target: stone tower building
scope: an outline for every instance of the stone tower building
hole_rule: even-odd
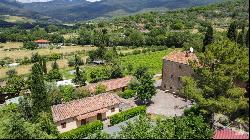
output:
[[[182,52],[173,52],[168,55],[163,59],[162,78],[161,89],[164,90],[168,90],[171,92],[176,92],[181,86],[181,77],[184,76],[191,76],[193,73],[193,71],[191,67],[188,63],[190,62],[188,61],[197,61],[198,63],[198,60],[196,56],[193,52],[193,50],[191,47],[190,51]]]

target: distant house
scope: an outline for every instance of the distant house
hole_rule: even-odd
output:
[[[106,92],[110,92],[111,91],[115,92],[120,91],[124,91],[128,85],[129,83],[132,79],[132,77],[130,76],[125,77],[116,79],[114,79],[108,80],[96,83],[92,83],[84,87],[84,88],[92,93],[94,93],[96,89],[97,86],[100,85],[104,85],[106,88]]]
[[[101,120],[101,121],[105,120],[110,116],[120,112],[120,106],[121,106],[125,103],[123,99],[118,96],[118,95],[110,93],[104,93],[91,97],[84,98],[82,99],[76,100],[62,104],[55,105],[51,107],[52,112],[53,120],[55,123],[59,132],[61,133],[66,132],[86,124],[97,120]]]
[[[238,132],[227,128],[227,129],[216,130],[214,134],[213,139],[249,139],[249,135],[245,133],[241,132]]]
[[[35,40],[34,42],[38,44],[39,47],[48,47],[50,43],[50,41],[46,40]]]
[[[161,89],[164,90],[168,90],[171,92],[176,92],[181,86],[181,77],[184,76],[192,76],[194,73],[190,65],[189,66],[189,61],[197,61],[198,63],[198,59],[192,49],[191,50],[193,51],[179,52],[173,52],[167,56],[163,59],[162,78]]]

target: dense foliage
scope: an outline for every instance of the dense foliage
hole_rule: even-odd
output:
[[[100,121],[96,121],[91,123],[90,123],[77,128],[67,132],[63,133],[62,132],[59,136],[60,139],[81,139],[87,137],[89,134],[94,133],[98,130],[102,130],[103,128],[103,123]]]
[[[230,115],[234,117],[244,115],[248,115],[248,109],[249,107],[248,103],[248,99],[245,95],[246,93],[244,83],[248,82],[249,76],[249,64],[248,59],[249,55],[248,53],[248,49],[241,47],[232,42],[225,40],[210,44],[205,52],[205,53],[200,56],[200,66],[194,65],[194,69],[197,74],[194,78],[188,77],[181,78],[184,85],[181,91],[186,97],[190,99],[194,99],[207,113],[211,113],[216,112]]]
[[[110,124],[113,125],[114,125],[129,119],[130,118],[134,117],[141,114],[142,115],[146,113],[146,107],[144,106],[137,106],[139,107],[135,107],[125,111],[119,113],[114,115],[110,116]]]
[[[211,139],[213,134],[213,132],[211,128],[208,124],[204,122],[204,120],[202,116],[189,115],[185,116],[169,118],[161,119],[154,121],[144,116],[140,115],[139,118],[138,118],[133,121],[129,121],[126,125],[121,127],[121,131],[119,132],[115,135],[110,135],[100,131],[93,135],[93,134],[88,138],[95,139],[149,139]]]
[[[12,139],[52,139],[57,138],[58,133],[52,121],[51,117],[49,117],[49,114],[42,112],[39,115],[39,119],[34,121],[31,121],[22,117],[23,110],[21,110],[14,104],[9,104],[11,105],[7,105],[0,108],[0,115],[1,113],[0,122],[0,138],[5,139],[7,138]]]

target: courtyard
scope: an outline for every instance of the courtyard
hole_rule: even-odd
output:
[[[188,100],[186,100],[170,93],[168,93],[162,90],[158,89],[157,90],[157,94],[152,98],[152,102],[148,108],[147,109],[147,113],[149,114],[158,115],[162,115],[167,117],[176,116],[180,116],[184,113],[184,109],[192,106],[192,102]]]

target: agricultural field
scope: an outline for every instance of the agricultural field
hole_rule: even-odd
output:
[[[162,67],[162,60],[164,57],[165,56],[172,51],[176,50],[180,50],[178,49],[170,49],[172,48],[163,51],[149,52],[145,54],[132,55],[126,56],[121,58],[121,62],[122,66],[128,66],[128,64],[132,64],[133,68],[134,69],[135,69],[141,66],[147,66],[149,68],[149,72],[153,73],[154,74],[161,73]]]
[[[87,51],[96,49],[96,47],[82,46],[62,46],[62,48],[58,49],[54,48],[52,49],[48,48],[44,48],[33,50],[31,50],[21,49],[22,45],[23,47],[22,43],[14,43],[10,42],[12,43],[1,43],[0,46],[3,46],[1,47],[0,48],[0,59],[7,57],[14,59],[28,57],[29,59],[32,55],[32,54],[37,52],[38,54],[43,55],[47,55],[55,53],[60,53],[65,55],[73,52],[84,51],[88,52]],[[7,49],[16,49],[10,51]]]
[[[6,78],[7,75],[6,74],[7,71],[11,69],[15,69],[19,75],[24,75],[30,73],[31,68],[33,64],[28,64],[30,65],[21,65],[15,68],[6,67],[0,68],[0,79],[2,78]],[[68,68],[68,60],[66,59],[60,59],[62,60],[57,60],[58,65],[60,69]],[[51,68],[52,62],[53,61],[51,61],[47,63],[47,69],[49,70],[53,69]],[[88,57],[84,56],[81,58],[84,60]]]
[[[150,72],[154,74],[161,73],[162,62],[162,58],[172,51],[176,50],[178,49],[168,49],[168,50],[152,52],[143,53],[135,55],[131,55],[120,57],[120,61],[123,68],[125,69],[128,65],[128,64],[132,64],[134,70],[140,66],[146,66],[149,68],[149,72]],[[71,74],[70,75],[69,71],[74,70],[74,67],[69,67],[68,64],[68,60],[66,59],[62,59],[57,61],[58,65],[59,65],[60,71],[65,79],[71,79],[75,76]],[[24,75],[30,73],[31,68],[33,64],[28,64],[30,65],[21,65],[16,67],[15,69],[19,75]],[[94,69],[103,67],[105,66],[97,65],[92,65],[88,64],[80,67],[84,69],[87,75],[87,79],[90,80],[90,72]],[[13,69],[14,68],[6,67],[2,67],[4,68],[0,68],[0,79],[2,78],[6,78],[6,72],[11,69]],[[137,50],[138,48],[136,49],[130,49],[118,51],[118,52],[127,53],[134,51],[132,50]],[[50,71],[52,62],[51,61],[47,63],[47,67]],[[83,56],[81,57],[83,61],[86,61],[87,56]]]
[[[24,17],[20,16],[14,16],[4,15],[1,17],[5,20],[4,21],[12,23],[33,23],[34,21],[35,20]]]
[[[9,42],[7,43],[1,43],[0,46],[3,46],[1,47],[0,48],[0,59],[4,59],[4,58],[8,57],[14,60],[21,58],[27,57],[29,58],[33,55],[31,54],[37,53],[41,55],[61,54],[66,55],[72,53],[76,53],[80,51],[84,51],[87,52],[91,50],[95,50],[96,48],[97,47],[83,46],[66,46],[58,49],[54,48],[53,49],[45,48],[44,48],[33,50],[22,49],[23,43],[17,42]],[[22,65],[15,67],[4,67],[0,68],[0,79],[5,78],[7,77],[6,72],[11,69],[15,69],[19,75],[24,75],[29,74],[32,66],[32,64],[28,64],[26,65]],[[70,74],[69,71],[74,69],[74,67],[68,67],[68,59],[66,58],[62,58],[64,59],[57,60],[60,70],[62,73],[64,77],[64,79],[70,79],[74,77],[74,75]],[[133,48],[135,49],[119,46],[121,47],[117,47],[117,52],[120,53],[127,54],[127,53],[131,54],[133,51],[137,50],[141,50],[144,48]],[[103,67],[101,66],[86,65],[81,67],[82,68],[86,70],[87,75],[87,79],[90,80],[90,78],[89,74],[93,68],[99,67]],[[86,62],[87,54],[83,54],[85,55],[81,55],[82,60]],[[50,60],[47,64],[48,71],[49,69],[50,71],[52,62]],[[128,55],[131,56],[135,56],[133,55]],[[124,67],[126,67],[125,64]],[[112,48],[107,48],[110,49]]]

